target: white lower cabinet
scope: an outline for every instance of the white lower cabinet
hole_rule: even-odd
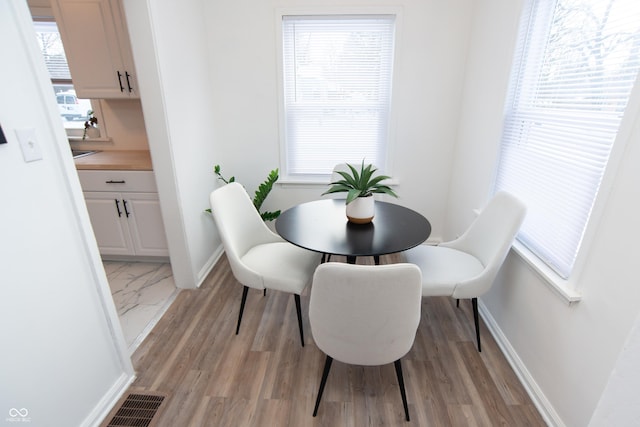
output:
[[[168,249],[155,182],[152,172],[142,171],[79,171],[80,180],[83,188],[85,200],[101,255],[122,256],[168,256]]]

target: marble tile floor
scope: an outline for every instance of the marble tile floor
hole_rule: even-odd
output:
[[[178,292],[174,282],[170,263],[104,261],[103,263],[128,349],[131,355],[159,320],[175,298]]]

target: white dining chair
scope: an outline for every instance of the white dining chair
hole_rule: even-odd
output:
[[[313,413],[316,417],[333,359],[348,364],[372,366],[394,363],[404,408],[406,420],[410,420],[401,363],[400,359],[409,352],[413,344],[420,319],[421,295],[421,276],[418,266],[405,263],[382,265],[358,265],[330,262],[321,265],[316,269],[310,294],[309,319],[315,343],[326,355],[322,377]]]
[[[315,269],[319,263],[320,255],[314,252],[303,249],[287,242],[268,228],[253,205],[246,191],[239,183],[233,182],[217,189],[210,194],[211,209],[234,277],[244,286],[236,330],[238,334],[249,288],[262,289],[266,294],[266,289],[288,292],[294,295],[302,346],[304,346],[303,324],[301,314],[300,294],[310,282]]]
[[[404,251],[404,260],[420,267],[422,274],[422,297],[441,296],[448,296],[458,299],[471,299],[475,326],[478,351],[481,351],[478,311],[477,299],[491,288],[499,270],[504,261],[524,219],[526,212],[526,207],[522,202],[509,193],[503,191],[496,193],[469,228],[458,238],[435,246],[423,245]]]

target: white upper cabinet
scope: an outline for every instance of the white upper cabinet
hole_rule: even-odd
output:
[[[65,49],[66,56],[76,92],[79,98],[139,98],[135,71],[127,28],[120,0],[52,0],[52,7]]]

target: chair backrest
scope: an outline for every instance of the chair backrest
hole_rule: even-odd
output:
[[[482,280],[477,280],[468,281],[467,286],[463,283],[459,284],[454,292],[453,297],[458,298],[476,297],[487,291],[492,284],[512,245],[526,214],[526,207],[519,199],[504,191],[496,193],[469,228],[456,240],[441,245],[469,253],[479,259],[485,268],[482,274]]]
[[[420,318],[421,296],[421,271],[416,265],[405,263],[382,265],[359,265],[332,262],[319,265],[315,272],[310,296],[309,317],[312,333],[317,346],[328,355],[345,363],[361,365],[380,365],[394,362],[406,354],[412,347]]]
[[[233,182],[213,191],[210,196],[210,202],[212,213],[223,243],[233,273],[237,280],[246,286],[259,287],[262,282],[260,276],[246,268],[241,261],[242,257],[252,248],[258,245],[282,240],[268,228],[255,208],[246,191],[239,183]]]

